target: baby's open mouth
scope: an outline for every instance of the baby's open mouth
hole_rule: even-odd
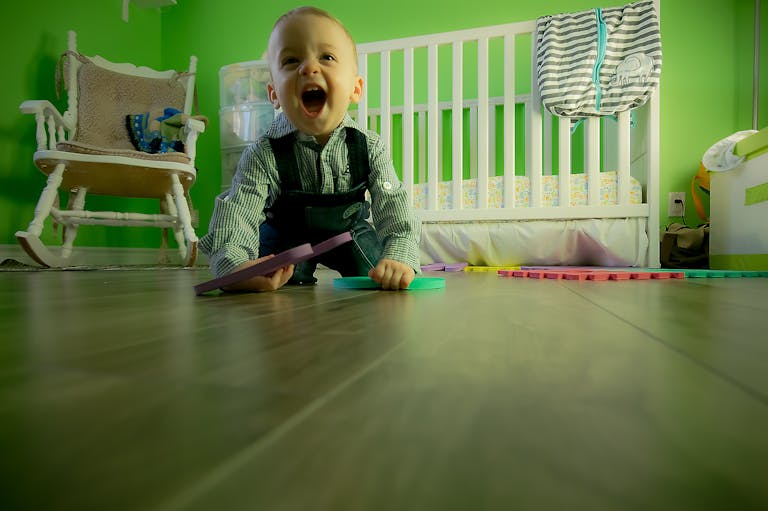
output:
[[[304,91],[301,96],[303,107],[309,113],[319,113],[325,105],[326,97],[325,91],[317,87],[313,87]]]

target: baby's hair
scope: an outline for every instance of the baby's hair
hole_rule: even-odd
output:
[[[355,66],[357,63],[358,55],[356,45],[353,38],[348,30],[340,20],[325,10],[311,6],[300,6],[285,13],[277,19],[272,29],[272,34],[286,20],[292,17],[302,15],[313,15],[325,18],[333,22],[342,29],[347,36],[352,47],[353,51]]]

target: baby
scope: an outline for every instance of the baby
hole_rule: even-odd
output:
[[[317,282],[313,275],[317,264],[321,263],[345,276],[367,275],[386,289],[407,289],[418,271],[420,226],[386,149],[377,134],[360,128],[347,113],[349,104],[359,102],[364,82],[357,72],[356,47],[349,33],[338,20],[326,12],[312,7],[300,7],[281,16],[274,25],[268,44],[271,78],[267,88],[268,97],[276,109],[282,109],[266,133],[244,151],[230,189],[217,197],[209,231],[200,241],[201,250],[209,256],[213,275],[219,276],[248,267],[288,248],[304,243],[315,243],[345,231],[352,232],[353,242],[304,263],[284,267],[268,276],[255,277],[226,289],[258,291],[276,290],[287,283],[303,284]],[[366,201],[365,190],[370,191],[371,203]],[[373,226],[367,219],[372,214]]]

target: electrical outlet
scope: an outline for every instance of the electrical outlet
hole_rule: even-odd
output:
[[[685,192],[669,192],[668,215],[670,217],[685,217]]]

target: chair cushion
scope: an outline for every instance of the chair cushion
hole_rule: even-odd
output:
[[[81,58],[77,81],[78,89],[78,124],[75,136],[75,141],[95,147],[134,150],[126,126],[126,116],[141,113],[161,111],[168,107],[183,110],[186,92],[186,77],[181,73],[170,79],[152,78],[125,74],[103,68],[86,58]]]
[[[152,154],[132,149],[113,149],[102,147],[98,147],[93,145],[75,141],[59,142],[55,148],[60,151],[103,156],[118,156],[153,161],[161,161],[181,163],[189,165],[191,162],[190,158],[184,153],[175,152],[159,153]]]

